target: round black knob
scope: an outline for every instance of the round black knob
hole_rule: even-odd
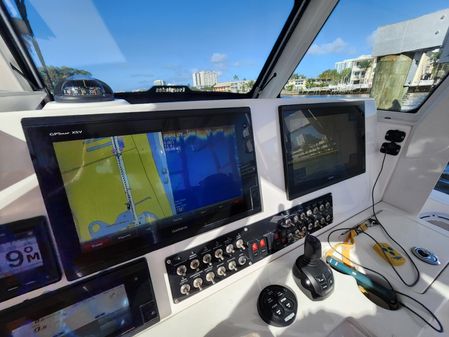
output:
[[[290,325],[295,321],[297,310],[297,300],[295,294],[289,289],[283,286],[277,285],[270,285],[263,289],[259,296],[257,304],[258,313],[265,323],[278,327],[282,327]]]

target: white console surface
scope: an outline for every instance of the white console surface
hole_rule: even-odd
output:
[[[274,336],[328,336],[346,317],[352,317],[375,336],[420,336],[424,337],[445,335],[436,333],[404,309],[394,312],[380,308],[365,298],[359,291],[353,278],[335,272],[336,289],[326,301],[312,302],[299,290],[292,276],[292,266],[295,260],[303,251],[303,239],[177,304],[173,302],[164,260],[169,256],[209,241],[234,230],[245,227],[279,212],[328,193],[332,193],[334,221],[340,227],[351,227],[370,216],[371,189],[379,171],[383,155],[378,151],[388,129],[400,129],[410,134],[410,127],[378,121],[374,101],[365,100],[366,156],[366,172],[293,200],[286,200],[279,125],[278,107],[283,104],[321,103],[325,99],[291,98],[292,99],[207,101],[85,107],[78,109],[57,108],[48,110],[18,112],[0,115],[0,133],[11,145],[5,155],[3,171],[9,173],[15,179],[4,183],[5,188],[0,193],[0,223],[45,214],[45,210],[26,146],[20,120],[25,117],[64,116],[74,114],[92,114],[146,112],[180,109],[191,109],[245,107],[251,107],[254,137],[263,211],[251,216],[176,243],[146,254],[159,311],[161,322],[142,332],[140,336],[174,337],[179,336],[255,337]],[[372,244],[367,237],[360,235],[351,256],[374,269],[384,272],[398,290],[412,295],[428,306],[441,318],[449,319],[449,305],[445,299],[449,297],[449,271],[444,268],[449,260],[449,251],[446,247],[448,232],[408,216],[401,211],[381,203],[375,208],[383,211],[378,215],[392,235],[408,249],[416,245],[433,250],[443,263],[435,268],[420,261],[416,262],[422,273],[422,280],[412,289],[405,288],[390,268],[371,248]],[[258,295],[264,287],[271,284],[287,285],[296,294],[299,306],[298,315],[295,322],[287,328],[268,327],[259,317],[256,306]],[[1,303],[0,311],[23,301],[70,284],[64,276],[61,281]],[[383,193],[397,164],[398,157],[389,156],[375,190],[375,200],[382,200]],[[327,233],[332,228],[323,228],[316,232],[323,243],[323,250],[329,249],[326,243]],[[382,242],[389,242],[378,228],[370,228],[369,232]],[[399,269],[406,279],[411,280],[410,262]]]
[[[445,268],[449,259],[449,251],[444,244],[448,236],[448,232],[415,219],[385,203],[376,205],[376,211],[382,210],[379,214],[379,218],[397,241],[407,249],[417,245],[433,250],[439,257],[442,262],[440,266],[430,266],[412,257],[420,270],[422,280],[413,288],[406,288],[393,273],[390,266],[380,258],[368,245],[367,237],[360,235],[356,238],[356,248],[351,253],[351,257],[355,257],[362,263],[386,275],[397,290],[412,296],[424,304],[438,316],[446,330],[443,334],[436,333],[404,308],[394,311],[389,311],[375,305],[360,292],[353,277],[334,272],[335,286],[333,294],[323,301],[310,301],[298,288],[293,278],[292,267],[295,260],[304,251],[302,246],[296,248],[267,264],[254,265],[253,272],[241,278],[236,278],[235,282],[185,309],[167,318],[140,334],[141,337],[162,336],[181,336],[234,337],[303,336],[312,337],[329,335],[346,317],[353,317],[359,325],[375,336],[416,337],[447,336],[449,332],[449,273]],[[258,296],[262,289],[271,284],[277,284],[289,287],[296,295],[298,302],[298,311],[295,323],[285,328],[277,328],[266,324],[258,315],[256,305]],[[354,226],[371,215],[371,210],[368,209],[334,228]],[[378,228],[371,228],[367,231],[382,242],[389,242]],[[398,269],[405,277],[410,276],[411,265],[409,261]],[[324,253],[329,248],[327,241],[328,232],[320,233]],[[413,308],[430,319],[424,311],[414,306]],[[409,300],[403,299],[407,304],[411,305]],[[362,251],[363,246],[369,249]]]

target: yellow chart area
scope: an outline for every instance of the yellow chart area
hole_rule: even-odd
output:
[[[112,137],[84,140],[78,140],[54,143],[54,147],[80,241],[85,242],[132,228],[142,224],[173,215],[173,211],[154,161],[151,148],[146,134],[128,136],[115,137],[120,145],[120,156],[114,150]],[[123,183],[123,172],[128,184]],[[136,215],[140,222],[136,223]],[[129,200],[132,200],[132,208]]]

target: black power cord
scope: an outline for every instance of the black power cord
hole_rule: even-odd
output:
[[[393,270],[404,285],[408,287],[413,287],[419,282],[420,278],[420,272],[415,263],[412,259],[408,253],[389,233],[380,221],[377,216],[375,209],[375,205],[374,194],[375,188],[383,170],[387,153],[385,153],[383,157],[382,164],[373,186],[371,193],[373,218],[382,229],[388,237],[391,240],[403,251],[411,263],[416,272],[416,276],[415,280],[411,283],[406,282],[403,278],[399,273],[395,267],[390,261],[383,250],[381,250],[386,258],[387,261]]]
[[[369,268],[350,259],[338,251],[336,249],[330,242],[330,238],[332,234],[341,231],[345,231],[345,232],[355,229],[353,228],[338,228],[329,232],[327,238],[327,242],[330,247],[333,251],[349,261],[356,266],[357,266],[373,273],[381,277],[387,283],[389,288],[397,294],[408,298],[412,300],[416,303],[420,305],[424,310],[428,312],[431,317],[438,323],[438,327],[434,326],[421,315],[401,301],[399,301],[399,304],[411,312],[415,315],[435,331],[441,333],[444,331],[443,327],[441,323],[438,318],[434,315],[432,311],[422,303],[410,296],[394,289],[392,285],[388,279],[384,275],[377,271],[371,268]],[[378,244],[377,240],[367,233],[361,232],[369,237]]]

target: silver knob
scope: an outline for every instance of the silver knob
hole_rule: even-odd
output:
[[[176,271],[177,275],[181,276],[185,276],[186,274],[187,269],[185,265],[181,265],[177,267]]]
[[[226,268],[223,266],[219,267],[217,270],[217,274],[220,276],[226,276]]]
[[[193,259],[195,260],[192,260],[190,264],[190,268],[194,270],[198,269],[198,268],[200,264],[199,260],[197,259]]]
[[[223,250],[221,249],[217,249],[214,254],[215,257],[221,260],[224,260],[223,254]]]
[[[211,254],[205,254],[203,257],[203,263],[208,264],[210,264],[212,260],[212,258]]]
[[[230,254],[234,253],[234,248],[233,244],[230,244],[226,246],[226,251],[229,255]]]
[[[236,247],[239,249],[243,250],[245,249],[244,242],[242,239],[240,239],[236,241]]]
[[[189,284],[185,284],[181,286],[180,290],[181,294],[186,295],[188,295],[190,291],[190,286]]]
[[[198,277],[199,278],[195,278],[193,282],[193,286],[201,291],[203,282],[202,278]]]
[[[228,263],[228,269],[230,270],[237,271],[237,265],[235,261],[232,261]]]
[[[214,272],[211,272],[207,273],[205,277],[207,279],[205,280],[212,283],[216,283],[214,281],[215,276]]]
[[[247,260],[246,256],[240,256],[238,260],[239,265],[244,265],[247,261]]]

